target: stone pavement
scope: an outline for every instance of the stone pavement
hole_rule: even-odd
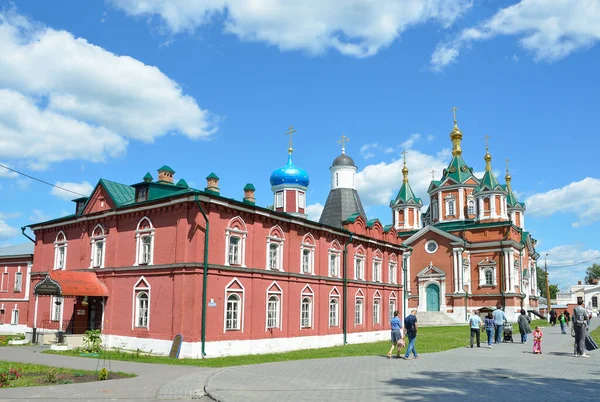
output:
[[[573,356],[573,338],[569,335],[560,335],[560,327],[544,327],[543,355],[533,355],[531,339],[525,346],[520,343],[520,335],[516,334],[514,344],[500,344],[488,349],[485,342],[481,348],[462,348],[438,353],[422,355],[416,360],[389,359],[375,356],[295,361],[248,366],[232,367],[220,370],[209,377],[205,391],[212,399],[223,402],[244,401],[372,401],[463,401],[489,399],[498,400],[563,401],[568,400],[577,401],[600,400],[600,351],[589,352],[590,358],[577,358]],[[592,328],[596,328],[600,319],[596,318],[592,321]],[[465,327],[465,338],[470,335]]]
[[[0,401],[59,401],[70,400],[93,401],[119,400],[130,401],[179,400],[189,400],[193,399],[209,400],[203,391],[204,385],[209,375],[217,371],[216,369],[187,366],[163,365],[117,361],[110,361],[111,370],[137,374],[135,378],[101,381],[86,383],[20,388],[6,388],[0,389]],[[38,364],[94,371],[97,367],[98,359],[74,357],[45,354],[40,353],[47,348],[33,346],[29,347],[6,347],[0,348],[0,360]],[[101,361],[100,369],[109,363]]]

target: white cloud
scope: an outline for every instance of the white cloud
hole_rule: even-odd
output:
[[[431,134],[430,133],[427,137],[427,141],[430,142],[434,140],[435,138],[435,136]]]
[[[535,216],[549,216],[556,213],[572,213],[576,215],[577,219],[572,225],[576,227],[587,225],[600,220],[600,179],[588,177],[580,181],[571,183],[561,188],[555,189],[542,193],[533,194],[526,199],[527,209],[528,214]]]
[[[402,183],[402,175],[403,161],[399,159],[389,163],[382,162],[377,164],[368,165],[356,175],[356,186],[365,205],[388,205],[399,189]],[[424,154],[416,150],[412,150],[407,156],[407,165],[409,169],[409,180],[411,187],[417,197],[422,198],[424,203],[428,204],[427,190],[431,181],[431,170],[435,170],[437,177],[440,177],[443,169],[447,167],[448,150],[444,150],[435,156]]]
[[[0,219],[0,240],[5,240],[18,235],[19,233],[18,229],[11,226],[7,224],[4,220]]]
[[[14,178],[18,176],[18,174],[2,167],[0,167],[0,178]],[[11,167],[11,165],[7,163],[3,162],[0,161],[0,164],[5,166],[7,167]],[[0,97],[0,113],[2,113],[2,109],[1,104],[2,100]],[[1,97],[1,92],[0,95]]]
[[[557,1],[537,0],[521,0],[520,2],[502,9],[489,19],[479,24],[475,27],[465,29],[453,40],[446,43],[439,43],[432,55],[430,62],[433,70],[439,70],[456,61],[462,48],[469,46],[476,41],[486,40],[501,35],[519,36],[519,42],[523,48],[533,53],[535,60],[554,61],[565,57],[575,51],[590,47],[600,40],[600,3],[596,0],[561,0]]]
[[[51,217],[47,215],[42,211],[38,209],[34,209],[29,217],[30,221],[34,222],[34,223],[47,221]]]
[[[392,153],[394,152],[394,148],[392,147],[387,147],[384,151],[384,153]]]
[[[561,288],[572,285],[576,285],[578,281],[583,281],[587,267],[598,261],[589,261],[600,257],[600,250],[586,249],[581,244],[572,244],[570,245],[562,245],[546,250],[540,252],[541,257],[538,261],[538,268],[544,268],[544,255],[548,253],[547,261],[549,274],[549,282],[558,284]]]
[[[513,54],[512,58],[514,62],[518,62],[519,61],[519,57],[515,54]]]
[[[448,27],[472,6],[472,0],[389,0],[381,2],[369,0],[324,1],[320,0],[267,0],[259,1],[237,0],[185,0],[166,2],[159,0],[109,0],[116,6],[132,16],[158,16],[171,33],[192,32],[200,26],[216,22],[223,22],[224,31],[235,35],[242,40],[265,43],[276,46],[282,50],[303,50],[313,54],[321,54],[332,48],[342,54],[357,57],[372,56],[395,41],[402,32],[414,25],[432,22]]]
[[[379,147],[377,143],[373,143],[371,144],[365,144],[360,148],[360,152],[364,159],[369,159],[375,156],[374,150]]]
[[[421,135],[417,133],[412,133],[407,140],[406,140],[399,146],[403,149],[406,150],[412,148],[412,147],[416,141],[417,142],[421,137]]]
[[[316,204],[307,205],[306,210],[307,216],[308,214],[308,219],[315,221],[318,221],[325,206],[319,203],[314,203]]]
[[[6,213],[0,212],[0,220],[8,220],[17,218],[21,216],[21,213],[17,212],[10,213]]]
[[[89,196],[93,190],[93,186],[89,182],[85,181],[80,183],[66,182],[59,182],[61,181],[55,183],[55,185],[74,192],[79,194],[77,194],[54,187],[51,189],[51,194],[59,198],[69,201],[82,196]]]
[[[96,162],[123,154],[130,139],[152,142],[157,137],[171,133],[181,134],[193,139],[208,137],[214,132],[213,119],[209,112],[200,109],[194,99],[182,93],[181,87],[155,67],[147,65],[130,57],[117,55],[66,32],[42,26],[19,15],[13,10],[0,11],[0,107],[0,158],[24,158],[32,167],[43,168],[51,163],[71,159],[82,159]]]

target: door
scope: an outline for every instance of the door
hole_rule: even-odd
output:
[[[439,288],[436,284],[429,284],[426,289],[427,311],[440,311],[440,307]]]

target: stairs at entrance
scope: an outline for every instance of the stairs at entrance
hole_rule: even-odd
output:
[[[418,324],[420,327],[433,326],[443,326],[462,325],[466,325],[466,323],[461,321],[457,321],[453,318],[443,312],[428,311],[426,312],[417,312]]]

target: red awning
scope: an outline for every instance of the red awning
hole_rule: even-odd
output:
[[[105,284],[99,280],[94,272],[81,272],[61,270],[54,270],[49,272],[51,279],[57,282],[60,286],[62,296],[85,296],[96,297],[109,296],[108,290]]]

